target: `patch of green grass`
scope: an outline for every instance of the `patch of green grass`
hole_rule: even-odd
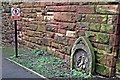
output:
[[[0,46],[0,50],[3,54],[10,55],[14,55],[15,53],[15,47],[12,47]],[[27,51],[23,48],[18,48],[18,53],[21,54],[25,53]]]
[[[92,75],[88,75],[85,73],[80,72],[75,70],[74,68],[72,71],[72,76],[74,77],[87,78],[92,78],[93,76]]]
[[[57,77],[61,76],[60,75],[65,73],[65,71],[67,71],[68,74],[69,72],[69,71],[63,69],[63,70],[59,68],[58,67],[64,63],[62,59],[61,61],[61,59],[56,57],[42,56],[37,56],[33,54],[29,55],[26,56],[26,57],[22,55],[18,58],[12,57],[10,58],[21,64],[31,69],[32,69],[37,72],[45,76],[52,77],[56,76]],[[35,56],[30,56],[33,55]]]
[[[16,58],[15,56],[10,57],[10,59],[11,59],[31,69],[48,78],[58,77],[63,78],[75,78],[73,77],[78,78],[85,78],[92,77],[88,75],[87,77],[87,74],[81,73],[77,71],[73,70],[74,71],[71,71],[69,66],[65,63],[65,61],[61,59],[51,55],[49,53],[42,50],[40,50],[36,49],[31,52],[33,53],[28,52],[30,53],[26,53],[19,56],[21,57]]]

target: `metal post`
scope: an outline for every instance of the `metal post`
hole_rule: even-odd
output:
[[[16,55],[16,59],[18,56],[18,50],[17,37],[17,20],[14,20],[15,30],[15,47]]]

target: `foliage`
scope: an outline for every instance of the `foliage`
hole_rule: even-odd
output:
[[[32,50],[32,53],[34,54],[28,53],[21,54],[21,56],[17,58],[15,58],[15,56],[10,57],[10,59],[11,59],[31,69],[39,73],[40,74],[41,74],[49,78],[56,77],[65,78],[70,77],[68,78],[72,77],[85,78],[91,77],[92,76],[87,76],[87,74],[82,74],[81,72],[75,71],[76,70],[71,71],[69,66],[65,63],[65,61],[59,58],[55,57],[51,55],[47,52],[42,50],[37,49],[33,49],[35,50]]]
[[[44,53],[44,51],[42,50],[37,49],[33,49],[32,52],[34,54],[39,55],[43,55]]]
[[[84,78],[92,78],[93,76],[92,75],[88,75],[85,73],[80,72],[74,69],[73,69],[71,73],[73,77]]]
[[[16,48],[12,47],[1,46],[0,52],[1,51],[3,52],[1,53],[12,55],[16,54],[15,53],[15,49]],[[27,49],[19,48],[18,49],[18,53],[21,54],[25,53],[25,50]]]

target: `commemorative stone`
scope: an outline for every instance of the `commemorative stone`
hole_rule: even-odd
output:
[[[80,71],[89,75],[93,73],[94,71],[95,58],[94,51],[91,44],[90,43],[87,39],[86,37],[79,37],[75,42],[71,50],[71,67],[72,69],[76,69]]]

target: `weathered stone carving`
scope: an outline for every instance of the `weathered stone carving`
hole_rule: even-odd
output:
[[[87,39],[86,37],[81,37],[77,39],[74,44],[71,51],[71,69],[75,68],[76,69],[80,71],[89,75],[93,73],[94,69],[95,57],[93,49],[90,43]]]

